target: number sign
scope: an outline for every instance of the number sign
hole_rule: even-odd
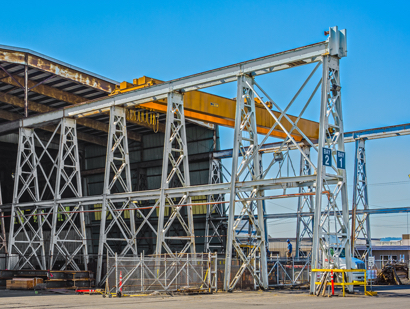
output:
[[[327,148],[323,148],[323,165],[326,166],[330,166],[328,167],[332,166],[332,162],[331,149]]]
[[[375,261],[375,257],[373,256],[369,256],[368,259],[368,267],[374,267]]]
[[[345,169],[345,152],[341,151],[337,151],[337,168],[340,169]]]

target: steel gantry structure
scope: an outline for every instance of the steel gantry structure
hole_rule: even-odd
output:
[[[19,129],[18,162],[16,168],[14,198],[11,207],[11,220],[18,220],[19,226],[10,225],[8,249],[10,257],[17,257],[19,261],[8,260],[9,266],[52,268],[56,253],[63,255],[66,263],[61,267],[78,269],[78,255],[83,261],[83,266],[87,268],[87,250],[83,216],[91,205],[102,204],[98,256],[97,281],[101,281],[104,256],[114,254],[114,246],[123,241],[119,256],[138,255],[137,241],[143,226],[148,226],[157,235],[156,254],[167,253],[176,257],[185,252],[195,252],[195,234],[192,217],[193,196],[229,195],[229,211],[227,229],[224,290],[232,290],[245,270],[249,271],[257,285],[264,290],[268,287],[265,226],[263,200],[271,197],[264,195],[265,190],[283,190],[282,197],[293,196],[285,191],[291,188],[300,188],[300,196],[314,196],[314,213],[312,267],[320,268],[320,250],[331,260],[335,257],[329,253],[331,247],[336,249],[336,257],[343,249],[349,258],[351,248],[345,171],[336,165],[336,155],[344,150],[344,141],[339,60],[346,56],[346,31],[334,27],[329,29],[327,40],[322,42],[251,60],[119,94],[59,109],[0,125],[0,133]],[[190,184],[185,114],[185,98],[189,92],[236,81],[237,87],[231,178],[229,182],[194,186]],[[158,190],[132,191],[127,139],[132,137],[127,131],[127,109],[166,99],[166,119],[161,184]],[[99,113],[110,113],[109,127],[104,129],[108,134],[103,196],[82,196],[76,126]],[[276,103],[255,79],[259,76],[310,64],[314,66],[312,71],[286,107]],[[300,175],[281,174],[271,177],[269,171],[275,168],[281,169],[287,152],[293,148],[299,151],[304,160]],[[304,132],[300,124],[307,107],[313,105],[315,95],[321,87],[321,101],[316,107],[319,118],[318,132]],[[297,117],[286,115],[289,109],[321,66],[321,77]],[[271,135],[284,139],[267,169],[261,170],[260,151]],[[259,131],[256,102],[272,120],[270,128]],[[53,124],[53,135],[46,144],[36,136],[36,129]],[[49,224],[53,231],[50,249],[44,245],[43,228]],[[245,239],[235,232],[245,217],[248,222],[248,234]],[[182,225],[185,235],[171,236],[168,231],[176,224]],[[182,251],[177,253],[169,249],[169,243],[176,240],[184,243]],[[55,134],[61,134],[57,153],[49,149]],[[159,217],[156,230],[151,224],[150,216],[158,208]],[[239,270],[232,272],[231,263],[234,254],[240,262]],[[329,167],[323,165],[323,153],[329,153],[333,160]],[[141,201],[154,201],[148,212],[142,212]],[[315,153],[318,162],[313,162],[312,155],[307,152],[305,146]],[[144,219],[137,227],[133,219],[137,215]],[[45,198],[45,191],[52,191],[53,200]],[[39,155],[34,148],[39,143],[43,150]],[[46,171],[42,163],[46,159],[51,162]],[[39,185],[39,173],[48,180]],[[59,216],[65,216],[66,220],[59,224]],[[350,268],[350,259],[346,258],[346,265]],[[311,292],[316,281],[313,275]],[[119,233],[112,234],[114,225]],[[169,209],[169,216],[165,216],[165,209]],[[77,244],[68,248],[68,242]],[[118,189],[115,193],[111,190],[114,186]],[[255,260],[261,267],[255,268]],[[107,223],[108,215],[113,219]],[[332,244],[333,236],[338,240]]]
[[[344,137],[344,143],[355,143],[354,162],[354,174],[352,208],[349,213],[351,225],[351,239],[352,253],[357,257],[363,260],[367,260],[367,256],[371,255],[371,243],[370,214],[381,214],[409,212],[409,208],[393,208],[369,209],[368,196],[365,149],[365,141],[410,135],[410,124],[396,125],[349,132],[345,132]],[[295,256],[299,256],[303,254],[300,250],[300,244],[304,239],[308,239],[312,240],[313,235],[314,199],[313,195],[303,194],[303,192],[311,192],[311,187],[301,187],[299,190],[299,195],[295,194],[294,197],[298,198],[297,211],[293,213],[269,213],[265,214],[265,219],[296,218],[296,245]],[[303,149],[306,156],[300,155],[300,175],[310,175],[310,171],[306,159],[310,154],[310,148],[305,146]],[[233,153],[232,149],[213,151],[212,156],[213,160],[218,160],[219,162],[223,159],[231,158]],[[281,143],[270,143],[264,145],[260,150],[261,155],[263,154],[274,153],[281,149]],[[359,237],[363,237],[366,243],[364,252],[359,252],[356,247],[356,242]],[[222,216],[218,216],[213,219],[219,227],[227,220]],[[289,149],[294,150],[297,148],[291,145]],[[219,245],[223,244],[221,239]]]

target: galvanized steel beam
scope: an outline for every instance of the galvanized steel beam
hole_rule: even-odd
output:
[[[170,90],[176,91],[177,90],[184,92],[201,89],[226,83],[236,81],[238,74],[249,74],[253,76],[257,76],[291,68],[298,66],[320,61],[323,54],[329,51],[329,45],[328,41],[322,42],[267,56],[216,69],[182,78],[177,79],[160,84],[107,98],[94,100],[78,106],[67,107],[58,112],[54,112],[39,116],[32,116],[28,118],[27,124],[34,125],[46,121],[52,121],[64,117],[71,117],[84,115],[98,111],[106,111],[112,106],[118,105],[131,106],[140,104],[165,98]],[[0,125],[0,134],[3,129]]]

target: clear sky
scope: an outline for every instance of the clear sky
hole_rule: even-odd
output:
[[[125,1],[71,1],[67,2],[43,1],[36,3],[32,1],[2,2],[2,16],[0,20],[0,44],[28,48],[118,81],[128,80],[145,75],[166,80],[325,40],[324,31],[335,25],[348,30],[348,57],[342,60],[341,69],[345,130],[349,131],[410,122],[410,113],[408,96],[410,63],[407,58],[410,47],[409,20],[410,3],[406,1],[166,1]],[[409,151],[410,137],[399,137],[384,140],[367,142],[367,149],[370,207],[410,206],[410,172]],[[298,71],[267,78],[263,82],[283,105],[295,92],[309,72],[305,68]],[[373,237],[401,236],[408,228],[406,215],[376,216],[372,217]],[[273,236],[291,237],[294,233],[294,223],[290,220],[279,225],[272,222],[269,232]],[[219,94],[231,97],[236,96],[234,84],[214,90]],[[348,145],[348,174],[351,185],[354,145]],[[271,207],[269,212],[291,211],[284,207],[297,207],[293,205]],[[222,129],[222,139],[228,140],[231,133]],[[314,110],[308,113],[315,119]],[[350,185],[349,198],[352,192]]]

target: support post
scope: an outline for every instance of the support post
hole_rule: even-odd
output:
[[[354,178],[353,193],[352,216],[351,245],[353,254],[360,259],[367,259],[368,256],[372,256],[371,232],[370,229],[370,219],[369,214],[365,213],[361,215],[356,214],[358,209],[365,210],[369,209],[367,181],[367,169],[366,164],[365,143],[365,139],[357,139],[355,143],[355,155]],[[356,241],[361,236],[363,236],[366,242],[366,248],[362,255],[356,249]]]
[[[219,251],[220,252],[224,252],[225,246],[225,239],[223,236],[225,232],[225,228],[226,218],[225,208],[224,204],[217,204],[217,202],[221,202],[225,199],[223,194],[212,194],[207,196],[207,201],[212,204],[207,204],[207,209],[205,230],[204,251],[205,253],[211,252],[211,248]],[[222,183],[221,172],[221,162],[217,159],[213,159],[211,156],[210,160],[209,177],[209,184]]]
[[[65,270],[69,264],[74,270],[87,270],[88,258],[87,239],[84,212],[84,207],[80,201],[74,206],[66,206],[60,202],[64,193],[67,196],[82,197],[82,184],[80,172],[80,163],[76,125],[76,120],[68,118],[63,118],[60,122],[60,138],[59,149],[56,164],[56,175],[54,193],[54,197],[53,214],[51,230],[50,259],[49,269],[53,269],[54,263],[60,254],[65,262],[61,270]],[[75,256],[81,251],[84,269],[80,269],[75,260]],[[70,247],[66,245],[70,243]]]
[[[4,213],[1,208],[2,204],[3,205],[2,197],[1,182],[0,184],[0,214],[1,218],[0,223],[1,227],[0,236],[0,253],[3,249],[6,256],[8,255],[8,251],[6,233],[4,215]]]
[[[24,103],[24,114],[27,119],[28,116],[28,93],[29,89],[28,82],[28,67],[27,63],[24,67]]]
[[[35,202],[40,201],[37,167],[39,162],[35,148],[35,136],[34,129],[19,128],[19,143],[18,148],[13,196],[13,200],[10,223],[10,228],[8,246],[9,257],[8,258],[8,269],[15,268],[20,269],[27,265],[33,269],[40,266],[40,269],[46,269],[46,262],[43,232],[43,225],[44,221],[42,216],[36,216],[40,208],[36,206],[26,209],[19,207],[19,203],[21,198]],[[24,244],[24,249],[19,248],[16,242],[17,235],[22,235],[23,240],[19,240],[19,244]],[[14,251],[19,259],[15,265],[11,265],[13,259]],[[15,222],[19,224],[18,229],[14,229]],[[29,210],[29,214],[24,211]]]
[[[119,206],[115,202],[111,201],[107,195],[114,192],[132,192],[128,144],[127,138],[126,117],[126,112],[124,107],[114,106],[110,108],[110,118],[104,181],[103,198],[100,229],[97,268],[97,282],[101,284],[104,247],[110,256],[113,256],[115,252],[112,247],[115,243],[120,241],[125,242],[125,248],[119,253],[119,257],[125,256],[130,250],[134,256],[138,256],[136,245],[135,214],[135,210],[128,210],[129,214],[129,225],[124,219],[124,209],[131,208],[136,208],[135,204],[128,200]],[[119,230],[121,239],[109,237],[109,233],[115,225]],[[107,215],[112,215],[112,220],[107,227]]]
[[[166,253],[175,256],[173,251],[166,241],[178,240],[184,244],[178,255],[181,256],[189,250],[191,253],[195,253],[195,241],[193,216],[191,203],[191,199],[187,193],[183,193],[182,197],[175,204],[174,200],[168,197],[166,191],[170,186],[171,182],[177,177],[182,187],[186,187],[190,186],[190,179],[188,157],[188,148],[186,134],[186,128],[184,112],[183,94],[171,91],[168,95],[163,160],[160,197],[159,202],[159,211],[156,250],[156,254],[160,255],[164,249]],[[166,236],[176,218],[178,220],[187,236]],[[165,206],[170,206],[170,214],[166,223],[165,221]],[[186,210],[188,225],[181,214],[183,208],[187,209]],[[168,172],[169,162],[172,169]],[[182,207],[186,204],[189,206]]]
[[[313,217],[306,217],[301,214],[304,212],[313,212],[313,196],[309,195],[307,196],[300,196],[298,199],[297,222],[296,239],[296,244],[295,257],[300,258],[301,243],[305,235],[312,239],[313,233]],[[300,176],[304,176],[311,175],[311,167],[307,159],[308,157],[310,160],[310,147],[305,145],[302,149],[305,155],[301,154],[300,167]],[[308,193],[312,192],[312,187],[308,186],[308,187],[299,187],[299,193]]]
[[[233,289],[244,271],[248,269],[259,287],[266,290],[268,286],[268,278],[266,250],[264,221],[263,214],[262,192],[257,185],[245,196],[245,192],[238,192],[236,183],[245,180],[240,178],[241,174],[254,180],[260,179],[261,177],[257,135],[254,93],[251,87],[254,83],[253,78],[246,75],[239,75],[237,82],[236,113],[235,118],[234,141],[232,164],[232,172],[229,209],[225,266],[224,290],[228,291]],[[241,246],[241,241],[236,234],[236,230],[241,222],[241,218],[246,214],[249,218],[249,224],[253,225],[253,230],[248,239],[251,238],[251,245],[248,252],[244,251]],[[233,246],[242,263],[240,268],[231,281],[231,273]],[[260,252],[261,260],[261,264],[260,277],[252,264],[252,260],[256,258],[258,250]],[[241,208],[239,217],[235,220],[235,213],[236,197],[240,200]],[[241,164],[238,165],[239,152],[243,153]],[[254,210],[256,210],[258,217],[256,220]],[[244,170],[249,171],[249,174],[243,173]],[[251,200],[256,198],[256,201]]]
[[[316,186],[312,260],[312,268],[330,268],[332,264],[338,269],[339,259],[344,249],[346,265],[346,269],[351,269],[351,254],[349,220],[346,178],[346,170],[339,163],[335,162],[344,151],[344,135],[341,96],[341,90],[339,66],[339,56],[325,55],[323,59],[322,92],[321,100],[319,130],[317,175]],[[310,291],[313,295],[315,291],[316,274],[311,272]],[[331,190],[326,181],[333,178],[338,180],[335,190]],[[339,43],[339,35],[346,35],[335,27],[331,29],[332,34],[330,40],[334,34]],[[327,206],[322,217],[322,207],[324,196],[327,197]],[[319,253],[320,248],[324,255],[323,265],[319,265],[320,258]],[[334,211],[335,218],[330,222],[329,211]],[[341,207],[338,206],[340,195]],[[352,285],[347,287],[352,292]],[[350,274],[347,279],[350,283]]]

